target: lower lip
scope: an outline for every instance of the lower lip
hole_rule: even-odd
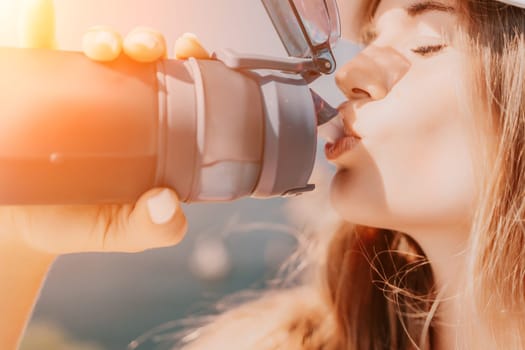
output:
[[[327,143],[325,146],[325,154],[328,160],[334,160],[338,158],[347,152],[351,151],[360,141],[360,139],[356,137],[350,136],[346,136],[339,139],[334,143]]]

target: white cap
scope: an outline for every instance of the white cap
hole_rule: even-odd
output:
[[[363,13],[365,9],[365,6],[368,0],[340,0],[339,3],[340,15],[342,19],[342,34],[343,38],[356,42],[359,41],[359,35],[360,29],[363,25],[362,21],[364,20]],[[525,8],[525,0],[499,0],[497,1],[510,5]]]
[[[519,7],[524,8],[525,8],[525,0],[497,0],[499,1],[510,5]]]

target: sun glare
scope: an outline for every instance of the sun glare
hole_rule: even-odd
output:
[[[0,46],[10,46],[16,44],[17,34],[17,21],[18,7],[20,0],[0,0]]]

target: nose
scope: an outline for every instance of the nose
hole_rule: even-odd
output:
[[[394,49],[389,47],[369,46],[347,63],[337,72],[335,77],[337,85],[342,92],[351,100],[366,100],[364,99],[379,100],[385,98],[389,92],[406,73],[410,67],[410,63],[407,58]]]

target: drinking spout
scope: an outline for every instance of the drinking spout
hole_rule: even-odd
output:
[[[310,89],[314,103],[317,119],[317,125],[320,126],[328,122],[339,114],[339,111],[333,107],[326,101],[321,97],[314,91]]]

